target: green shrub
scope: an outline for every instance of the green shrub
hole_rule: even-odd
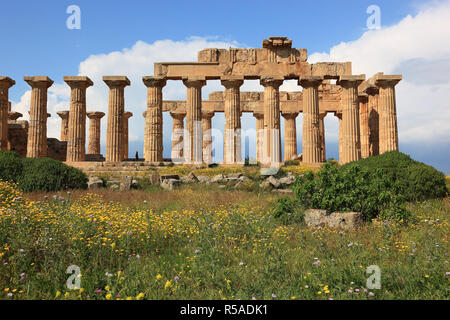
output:
[[[75,168],[66,165],[59,161],[48,158],[41,159],[27,158],[22,158],[23,168],[22,173],[19,178],[18,182],[20,189],[26,192],[37,191],[53,191],[71,189],[86,189],[88,179],[83,172]]]
[[[17,182],[17,178],[21,175],[23,167],[22,160],[15,152],[9,151],[0,151],[0,178],[1,180]]]
[[[273,212],[273,216],[279,220],[282,224],[289,225],[299,223],[303,221],[304,213],[304,208],[300,202],[296,198],[288,197],[284,197],[278,199],[275,203]]]
[[[359,166],[375,173],[379,169],[383,169],[383,173],[386,179],[390,179],[396,186],[400,194],[408,201],[421,201],[427,199],[445,197],[448,193],[445,180],[445,175],[432,167],[412,159],[407,155],[396,151],[392,151],[377,156],[371,157],[347,164],[342,167],[348,167]]]

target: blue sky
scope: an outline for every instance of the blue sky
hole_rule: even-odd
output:
[[[398,90],[400,143],[401,150],[450,174],[450,145],[444,120],[450,118],[448,113],[441,119],[430,119],[431,128],[421,127],[415,119],[421,119],[421,104],[411,110],[410,103],[421,100],[428,101],[425,91],[429,94],[434,90],[444,93],[449,87],[432,87],[433,80],[429,74],[424,74],[431,86],[424,88],[424,95],[406,99],[412,90],[416,91],[415,78],[423,79],[423,68],[430,63],[438,70],[450,60],[450,49],[441,43],[426,43],[428,47],[436,46],[438,54],[431,55],[417,43],[429,37],[396,32],[409,21],[404,21],[409,14],[412,18],[411,27],[405,26],[406,31],[422,28],[430,20],[430,32],[442,32],[441,24],[445,29],[446,15],[439,15],[440,9],[421,20],[420,13],[431,8],[449,7],[447,1],[409,1],[405,0],[387,1],[256,1],[131,1],[25,1],[17,0],[3,3],[0,13],[0,27],[3,31],[0,55],[0,73],[16,80],[17,84],[10,89],[10,99],[17,110],[23,112],[26,104],[28,86],[23,80],[24,75],[47,75],[55,81],[53,100],[49,101],[49,112],[64,109],[68,93],[62,80],[62,76],[83,73],[123,74],[132,77],[152,74],[153,56],[148,58],[140,71],[138,58],[130,67],[127,60],[119,59],[127,56],[144,58],[134,52],[150,52],[154,49],[167,50],[166,55],[157,53],[155,59],[174,59],[190,61],[196,55],[192,48],[204,43],[208,46],[223,46],[239,44],[244,47],[260,47],[262,40],[270,36],[286,36],[293,40],[293,47],[307,48],[311,58],[323,61],[344,58],[353,60],[355,70],[370,77],[373,70],[403,73],[409,76]],[[135,149],[141,149],[143,137],[143,119],[140,113],[145,110],[145,87],[136,79],[136,89],[126,90],[126,99],[133,102],[132,128],[136,131],[135,138],[130,138],[130,155],[134,155]],[[412,49],[392,56],[386,48],[372,59],[358,56],[358,45],[374,46],[373,51],[384,48],[383,44],[396,39],[389,39],[390,35],[398,36],[398,46]],[[382,29],[367,35],[366,21],[369,16],[365,11],[369,5],[378,5],[381,10]],[[88,110],[90,95],[99,109],[106,110],[107,88],[101,81],[96,81],[97,89],[88,89]],[[66,10],[69,5],[78,5],[81,10],[81,30],[69,30],[66,26],[67,15]],[[337,157],[336,120],[327,116],[327,128],[331,132],[327,141],[328,157]],[[179,89],[164,88],[168,98],[182,98]],[[449,104],[434,97],[432,102],[444,111]],[[165,134],[165,157],[170,153],[170,135]],[[301,116],[298,121],[299,147],[301,152]],[[50,130],[59,123],[53,112]],[[170,120],[165,117],[165,133],[170,131]],[[219,116],[213,125],[222,126],[223,120]],[[118,52],[119,60],[113,60],[112,52]],[[161,40],[169,41],[163,46],[155,45]],[[246,122],[248,126],[254,125],[250,117]],[[211,90],[222,89],[216,84]],[[414,49],[421,54],[410,54]],[[199,37],[201,41],[196,41],[191,37]],[[205,97],[209,89],[203,89]],[[140,95],[134,101],[133,94]],[[422,68],[413,68],[418,63]],[[433,110],[433,105],[425,107]],[[106,126],[106,118],[101,125]]]

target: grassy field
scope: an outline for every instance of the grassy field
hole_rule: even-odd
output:
[[[175,191],[165,191],[155,188],[144,191],[134,190],[127,193],[103,190],[92,193],[82,191],[22,194],[12,185],[0,181],[0,299],[360,299],[448,299],[450,295],[448,254],[450,198],[409,204],[418,220],[408,226],[390,222],[374,221],[355,231],[342,232],[323,228],[310,228],[301,223],[285,224],[271,215],[274,200],[279,197],[269,192],[256,192],[232,190],[225,191],[213,186],[188,186]],[[376,264],[381,270],[381,289],[368,289],[366,268]],[[80,288],[69,290],[65,284],[70,275],[66,271],[71,264],[80,267]]]

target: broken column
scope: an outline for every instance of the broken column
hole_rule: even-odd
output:
[[[359,126],[359,114],[358,91],[358,87],[361,82],[365,80],[365,75],[345,75],[340,77],[339,81],[336,83],[342,87],[341,99],[342,111],[342,158],[339,163],[343,164],[362,159],[361,158],[361,154]]]
[[[60,116],[61,120],[61,128],[60,141],[68,141],[68,129],[69,111],[67,110],[63,111],[59,111],[56,113]]]
[[[128,158],[129,150],[128,144],[129,146],[128,130],[129,126],[128,125],[128,119],[134,115],[130,112],[125,112],[123,116],[124,116],[123,125],[123,143],[122,150],[123,154],[122,155],[122,159],[126,159]]]
[[[46,76],[25,76],[24,80],[32,87],[30,109],[30,116],[28,132],[27,151],[27,157],[32,158],[43,158],[47,156],[47,142],[46,131],[47,119],[47,89],[53,84],[53,80]]]
[[[202,164],[202,127],[201,123],[202,119],[202,114],[201,110],[202,100],[201,90],[204,85],[206,85],[205,77],[196,77],[194,78],[184,78],[183,83],[187,88],[186,111],[186,128],[184,140],[185,143],[184,148],[184,153],[185,163],[190,164]]]
[[[166,84],[166,78],[147,76],[142,78],[145,85],[147,88],[147,110],[145,123],[144,146],[144,155],[145,161],[152,162],[161,162],[163,159],[163,134],[162,130],[163,126],[162,105],[163,101],[162,96],[162,89]]]
[[[360,126],[361,153],[361,157],[362,159],[366,158],[370,156],[370,141],[369,118],[368,99],[368,95],[364,93],[360,93],[358,98],[359,104]]]
[[[202,124],[203,142],[202,140],[203,148],[202,152],[203,154],[203,162],[207,164],[211,164],[213,162],[212,151],[212,134],[211,130],[212,126],[212,117],[214,116],[214,112],[203,112],[202,115]]]
[[[323,77],[315,76],[306,76],[300,78],[298,83],[303,87],[303,163],[315,165],[320,163],[322,159],[321,152],[320,122],[319,111],[319,105],[318,86],[323,82]]]
[[[15,81],[8,77],[0,76],[0,150],[8,150],[8,123],[9,101],[9,88],[15,84]]]
[[[87,117],[90,119],[89,124],[89,133],[88,150],[88,154],[101,154],[100,147],[101,125],[101,119],[105,114],[106,113],[95,111],[90,111],[92,112],[87,112]]]
[[[67,149],[66,162],[74,162],[85,161],[86,143],[86,89],[94,84],[87,76],[65,76],[64,81],[71,87],[71,96],[68,126]]]
[[[107,84],[109,88],[108,111],[107,128],[106,151],[106,156],[105,158],[106,162],[119,162],[122,160],[123,130],[124,98],[124,88],[130,84],[129,79],[125,76],[104,76],[103,81]]]
[[[281,113],[285,120],[284,125],[285,130],[284,137],[285,141],[284,142],[284,161],[292,160],[297,157],[297,144],[296,123],[296,119],[299,113]]]
[[[261,162],[263,158],[263,154],[262,156],[263,150],[264,130],[264,114],[262,113],[257,112],[253,112],[253,115],[256,119],[256,158],[258,162]]]
[[[224,133],[224,164],[234,164],[242,162],[241,155],[241,128],[240,95],[240,88],[243,83],[243,77],[237,77],[223,76],[220,81],[225,88],[224,97],[225,128]]]
[[[397,123],[396,104],[395,87],[402,79],[402,75],[385,75],[381,74],[376,76],[375,83],[379,88],[379,97],[378,104],[379,118],[380,150],[380,154],[391,151],[399,151],[398,142],[398,130]]]
[[[281,164],[281,146],[280,123],[280,105],[279,88],[283,83],[284,79],[281,78],[265,77],[260,80],[260,84],[264,87],[264,143],[262,164],[269,165],[272,167],[279,167]]]

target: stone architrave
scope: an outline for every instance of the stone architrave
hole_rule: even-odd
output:
[[[69,116],[68,127],[68,133],[66,161],[69,162],[76,162],[85,161],[86,145],[86,89],[94,84],[87,76],[65,76],[64,81],[71,87],[71,96]]]
[[[368,96],[368,115],[369,137],[369,156],[374,156],[379,155],[379,118],[378,105],[379,89],[374,85],[369,85],[363,90]]]
[[[0,76],[0,150],[8,150],[8,124],[9,100],[9,88],[15,84],[15,81],[8,77]]]
[[[319,129],[320,133],[321,149],[321,162],[326,162],[326,150],[325,133],[324,118],[326,117],[327,113],[321,113],[319,116]]]
[[[87,154],[100,154],[100,146],[101,124],[101,118],[103,118],[105,114],[106,113],[95,111],[89,111],[91,112],[87,112],[87,117],[90,119],[89,124],[89,133],[88,150]]]
[[[269,165],[272,167],[280,167],[281,163],[281,146],[280,123],[280,103],[279,88],[283,83],[284,79],[271,77],[265,77],[260,79],[260,83],[264,88],[264,143],[262,164]]]
[[[47,122],[47,89],[53,84],[53,80],[46,76],[25,76],[24,80],[32,87],[30,109],[30,116],[28,132],[27,151],[27,157],[32,158],[43,158],[47,156],[47,135],[46,137],[47,129],[46,130]]]
[[[253,112],[253,115],[256,119],[256,156],[257,162],[261,162],[263,158],[263,151],[264,131],[264,115],[263,113]]]
[[[284,145],[284,161],[293,160],[297,155],[297,142],[296,123],[296,119],[299,113],[281,113],[284,119],[284,126],[285,130],[284,137],[285,140]]]
[[[145,161],[152,162],[161,162],[163,159],[163,134],[162,130],[163,126],[162,105],[163,104],[162,89],[166,84],[166,80],[162,77],[155,77],[145,76],[143,78],[143,82],[147,88],[147,110],[145,123],[144,146],[144,155]]]
[[[63,111],[59,111],[56,113],[60,116],[61,120],[61,128],[60,141],[65,142],[69,141],[68,140],[68,130],[69,114],[69,110],[65,110]]]
[[[125,102],[124,97],[124,88],[130,85],[129,79],[125,76],[104,76],[103,81],[107,84],[109,88],[108,111],[107,128],[106,151],[106,156],[105,158],[106,162],[120,162],[122,159],[123,131],[123,122],[124,106]]]
[[[370,156],[370,139],[369,118],[368,95],[364,93],[360,93],[358,98],[359,104],[360,126],[361,153],[361,158],[364,159]]]
[[[337,84],[342,87],[342,94],[341,98],[342,110],[342,158],[339,163],[343,164],[362,159],[361,158],[361,153],[359,125],[359,112],[358,91],[358,87],[365,79],[365,75],[354,75],[350,76],[341,76]]]
[[[303,88],[303,103],[304,107],[303,114],[303,162],[309,164],[315,165],[320,163],[322,159],[321,152],[320,122],[319,107],[319,100],[318,89],[323,80],[323,77],[317,76],[306,76],[300,78],[298,82]]]
[[[225,126],[224,135],[224,164],[234,164],[242,162],[241,153],[241,127],[240,94],[240,88],[243,83],[243,77],[229,77],[223,76],[221,82],[225,88],[224,99]]]
[[[214,113],[202,113],[202,126],[203,140],[202,145],[203,143],[203,151],[202,149],[203,157],[203,162],[207,164],[211,164],[213,162],[212,149],[212,118],[214,115]]]
[[[376,77],[375,83],[379,88],[379,94],[378,107],[379,114],[380,154],[391,151],[399,151],[398,142],[398,130],[397,123],[396,104],[395,87],[402,79],[402,75],[384,75],[382,74]]]
[[[122,150],[123,154],[122,155],[122,159],[127,159],[128,157],[129,149],[128,144],[129,146],[128,130],[129,132],[128,119],[134,115],[130,112],[125,112],[124,114],[123,127],[123,143]]]
[[[171,158],[174,163],[182,163],[184,155],[183,153],[184,145],[183,136],[184,138],[184,122],[185,114],[175,113],[170,113],[173,121],[172,138],[171,136],[172,145]]]
[[[203,151],[202,144],[203,137],[202,136],[202,97],[201,90],[204,85],[206,85],[206,81],[204,77],[198,77],[194,78],[186,78],[182,81],[187,88],[186,111],[186,127],[184,141],[184,155],[185,163],[190,164],[201,164],[202,162]]]

